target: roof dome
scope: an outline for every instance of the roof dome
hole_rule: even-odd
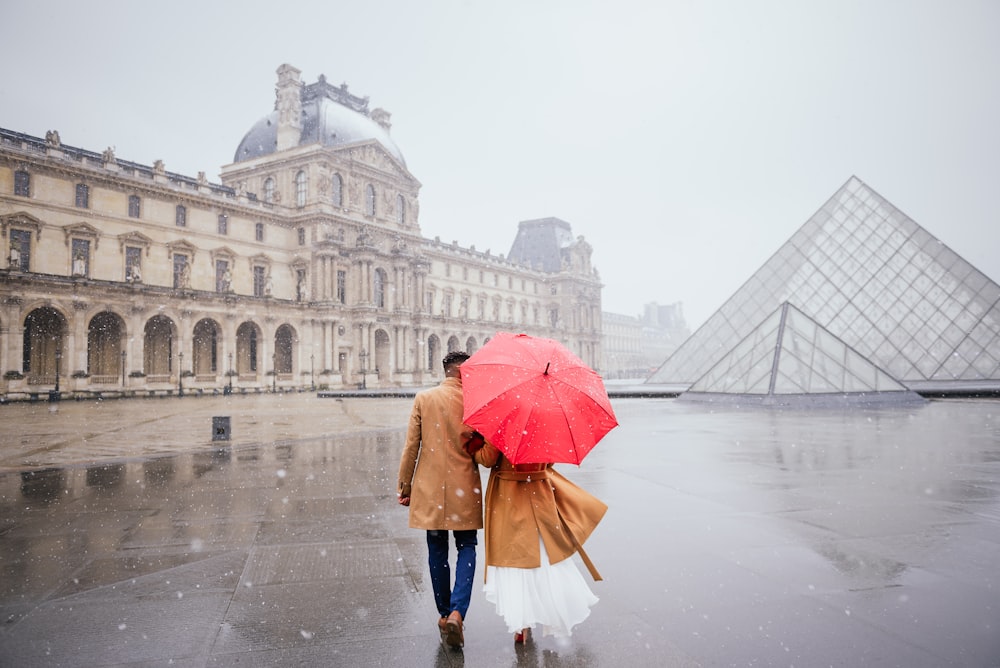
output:
[[[301,133],[298,146],[317,143],[332,147],[370,140],[378,141],[388,152],[405,166],[405,159],[389,133],[389,114],[382,109],[368,110],[368,97],[360,98],[348,93],[346,84],[336,87],[327,83],[325,77],[321,75],[318,82],[301,88]],[[277,109],[262,118],[246,133],[235,153],[234,162],[246,161],[275,153],[277,149],[279,114]]]

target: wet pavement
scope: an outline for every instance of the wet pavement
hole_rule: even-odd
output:
[[[605,579],[592,587],[601,600],[567,643],[540,637],[517,651],[503,624],[477,586],[467,622],[464,651],[440,646],[422,532],[411,530],[393,492],[410,398],[322,398],[306,394],[91,402],[0,405],[0,666],[532,666],[586,668],[600,666],[1000,666],[1000,401],[946,400],[904,410],[802,411],[720,409],[668,399],[620,399],[613,402],[621,423],[579,467],[561,466],[560,471],[608,503],[611,510],[586,547]],[[231,442],[213,441],[213,416],[231,417]]]

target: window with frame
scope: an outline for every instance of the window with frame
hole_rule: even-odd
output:
[[[336,273],[336,297],[338,302],[342,304],[346,304],[346,286],[347,280],[346,271],[342,270],[338,270]]]
[[[18,196],[30,197],[30,173],[23,170],[16,170],[14,176],[14,194]]]
[[[377,269],[374,273],[374,303],[377,308],[385,308],[386,303],[385,294],[386,272],[382,269]]]
[[[265,297],[266,277],[266,267],[259,265],[255,265],[253,268],[253,293],[255,297]]]
[[[229,218],[228,214],[224,213],[220,213],[218,216],[218,234],[223,235],[228,235],[228,222]]]
[[[128,198],[128,216],[134,218],[139,218],[141,213],[141,198],[137,195],[130,195]]]
[[[374,216],[376,211],[376,195],[374,186],[371,184],[366,185],[366,194],[365,211],[367,215]]]
[[[141,259],[142,249],[138,247],[126,247],[125,252],[125,278],[126,282],[141,282]]]
[[[306,242],[306,233],[304,227],[300,227],[297,231],[298,237],[298,245],[303,246]]]
[[[89,208],[89,186],[81,183],[76,185],[75,192],[75,206],[79,208]]]
[[[343,207],[343,178],[338,174],[334,174],[331,180],[331,198],[332,204],[336,207]]]
[[[179,227],[185,227],[187,223],[187,211],[185,205],[177,205],[175,211],[175,225]]]
[[[231,287],[232,277],[228,260],[217,259],[216,262],[216,292],[224,293],[231,292]]]
[[[264,183],[264,203],[273,203],[275,194],[275,180],[269,176]]]
[[[396,200],[397,216],[397,221],[400,226],[405,225],[406,219],[405,203],[405,199],[401,194],[397,196]]]
[[[71,249],[72,263],[71,269],[73,277],[87,277],[89,273],[90,249],[90,241],[86,239],[72,239]]]
[[[187,255],[178,253],[173,255],[173,287],[176,289],[190,287],[190,269]]]
[[[30,271],[31,232],[27,230],[17,229],[11,229],[9,233],[10,239],[10,245],[8,258],[9,268],[25,272]]]
[[[259,222],[255,224],[255,237],[256,241],[260,242],[264,242],[264,224]]]
[[[451,317],[452,313],[452,305],[453,297],[449,294],[445,294],[442,298],[442,303],[441,314],[446,317]]]
[[[307,194],[307,177],[304,170],[300,170],[295,176],[296,198],[296,206],[300,208],[305,206]]]

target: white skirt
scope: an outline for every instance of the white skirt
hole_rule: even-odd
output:
[[[568,558],[551,565],[540,536],[541,566],[533,569],[522,568],[487,566],[486,583],[484,589],[486,599],[496,606],[497,613],[503,617],[509,632],[515,633],[525,628],[534,628],[536,624],[541,625],[544,636],[570,637],[573,627],[586,619],[590,613],[590,608],[600,600],[593,593],[572,559]]]

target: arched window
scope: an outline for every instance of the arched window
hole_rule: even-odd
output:
[[[343,203],[343,182],[342,177],[338,174],[334,174],[331,180],[331,188],[332,192],[331,195],[332,202],[335,207],[342,207]]]
[[[374,185],[368,184],[366,187],[366,199],[365,210],[367,215],[374,216],[375,214],[375,202],[376,198]]]
[[[405,211],[405,199],[401,194],[397,196],[396,201],[397,217],[397,221],[400,226],[405,225],[406,220]]]
[[[385,308],[386,304],[385,294],[386,280],[386,272],[382,269],[376,269],[374,276],[374,303],[377,308]]]
[[[307,179],[305,171],[300,171],[295,175],[296,197],[296,205],[299,207],[304,207],[306,203],[307,185]]]
[[[270,177],[265,180],[264,185],[264,203],[274,203],[275,187],[275,182],[273,178]]]

